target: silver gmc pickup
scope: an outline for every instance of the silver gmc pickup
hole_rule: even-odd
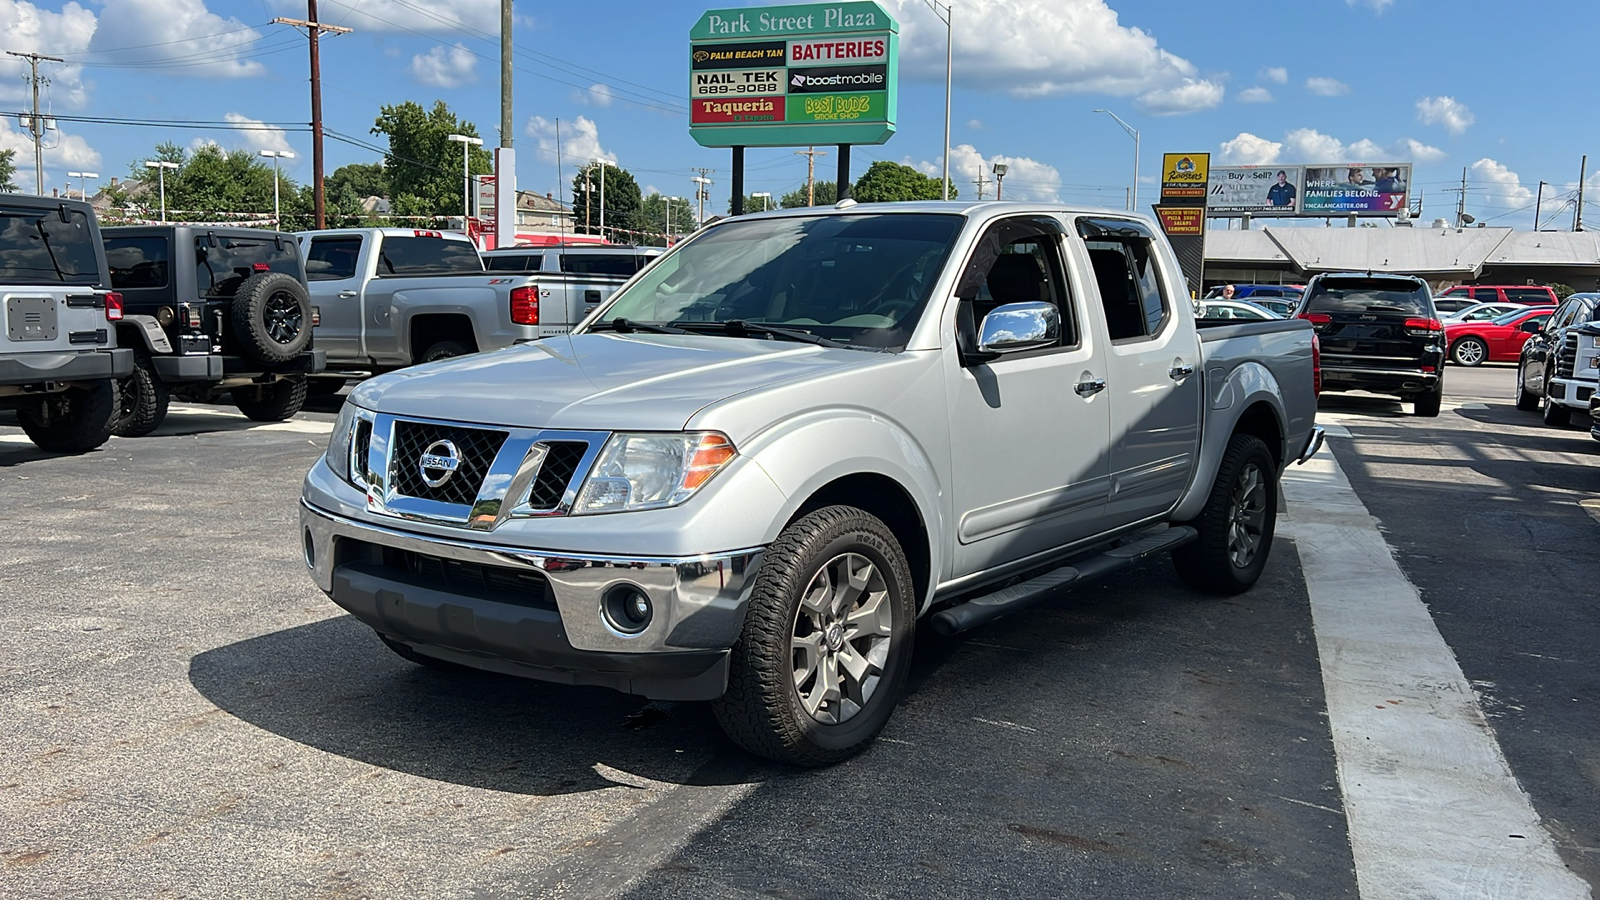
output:
[[[1272,547],[1281,469],[1316,452],[1314,338],[1306,321],[1231,322],[1198,329],[1175,256],[1146,220],[1117,212],[1007,202],[858,204],[739,217],[710,226],[655,262],[568,335],[380,376],[355,388],[303,490],[300,533],[314,582],[404,658],[429,666],[467,667],[672,699],[710,700],[728,735],[752,752],[798,765],[827,765],[858,751],[882,729],[904,688],[916,628],[956,633],[1166,550],[1186,583],[1208,592],[1239,593],[1257,581]]]

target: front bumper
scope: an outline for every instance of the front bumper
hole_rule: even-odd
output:
[[[1571,378],[1551,378],[1546,388],[1550,402],[1586,413],[1591,410],[1591,401],[1597,394],[1597,385],[1595,381]]]
[[[51,383],[59,384],[127,377],[133,370],[133,350],[126,348],[85,351],[20,352],[0,358],[0,385],[25,385]]]
[[[424,654],[478,668],[542,680],[604,686],[657,699],[697,700],[718,697],[726,687],[727,651],[740,636],[746,604],[763,551],[757,548],[685,558],[650,558],[563,554],[472,541],[424,537],[332,514],[302,501],[300,519],[306,561],[318,586],[340,606],[379,632]],[[636,635],[613,628],[601,610],[608,593],[623,586],[644,592],[655,611],[648,625]]]

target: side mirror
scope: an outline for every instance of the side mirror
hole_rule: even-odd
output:
[[[1543,324],[1536,320],[1530,320],[1523,322],[1519,327],[1519,331],[1532,334],[1540,333],[1543,329]]]
[[[1001,354],[1041,348],[1054,344],[1060,335],[1060,313],[1054,305],[1040,302],[1024,302],[1001,305],[985,316],[979,329],[979,353]]]

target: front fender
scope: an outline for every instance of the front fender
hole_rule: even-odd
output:
[[[914,506],[929,536],[929,589],[922,605],[931,600],[933,586],[941,580],[947,559],[941,536],[947,533],[940,501],[942,490],[936,467],[926,451],[908,430],[876,413],[858,408],[815,409],[788,419],[745,442],[740,451],[763,469],[786,498],[766,525],[764,543],[771,543],[811,497],[828,484],[848,476],[866,474],[883,476],[900,485]]]
[[[1207,386],[1209,393],[1195,478],[1189,490],[1172,514],[1174,521],[1187,521],[1199,515],[1210,495],[1227,446],[1241,419],[1252,409],[1263,404],[1271,410],[1279,432],[1278,447],[1272,448],[1280,460],[1288,461],[1290,457],[1288,420],[1278,380],[1264,364],[1252,361],[1239,364],[1224,378]]]

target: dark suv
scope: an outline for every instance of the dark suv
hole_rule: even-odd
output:
[[[134,349],[135,371],[119,383],[119,408],[112,431],[123,437],[151,433],[164,420],[171,394],[206,402],[227,391],[235,405],[252,420],[269,421],[288,419],[300,410],[307,392],[306,375],[325,369],[325,353],[311,349],[313,317],[298,240],[292,235],[254,229],[181,224],[109,227],[102,231],[111,284],[124,298],[126,314],[118,331],[120,344]]]
[[[1393,395],[1414,403],[1416,416],[1438,416],[1443,392],[1444,334],[1426,282],[1413,276],[1368,274],[1325,274],[1312,277],[1295,316],[1313,322],[1320,345],[1323,391],[1360,390]]]

